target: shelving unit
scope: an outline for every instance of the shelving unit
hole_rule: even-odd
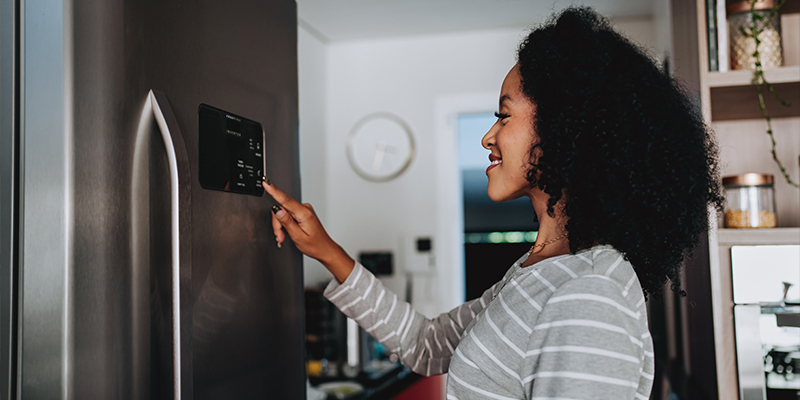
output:
[[[793,244],[800,242],[800,190],[787,185],[770,155],[770,144],[762,114],[757,105],[757,90],[752,84],[753,71],[708,72],[708,65],[706,35],[705,0],[697,0],[697,36],[699,92],[704,118],[715,132],[720,148],[723,176],[752,172],[774,174],[778,221],[778,229],[751,229],[745,230],[715,229],[710,232],[708,243],[708,261],[713,319],[718,399],[739,399],[731,278],[730,249],[732,245]],[[791,108],[783,107],[765,91],[765,102],[773,121],[774,136],[779,145],[778,154],[794,179],[800,179],[800,68],[796,34],[800,29],[800,1],[793,0],[786,3],[782,20],[784,36],[784,67],[765,70],[765,76],[782,98],[793,103]],[[715,217],[711,226],[719,225]]]
[[[722,175],[732,175],[750,172],[769,173],[776,177],[775,189],[779,227],[800,227],[800,190],[789,186],[783,178],[770,153],[771,147],[762,112],[758,107],[757,90],[752,84],[753,70],[743,70],[720,72],[709,72],[706,36],[706,18],[698,18],[698,65],[700,98],[705,120],[717,134],[722,162]],[[800,147],[800,75],[800,0],[787,1],[783,8],[789,12],[784,14],[781,20],[783,34],[785,67],[765,69],[765,77],[772,84],[781,98],[792,103],[793,107],[785,107],[779,104],[770,93],[764,92],[764,99],[771,118],[775,138],[778,144],[777,153],[794,180],[800,180],[800,161],[798,154]],[[705,1],[696,1],[698,15],[705,15]]]

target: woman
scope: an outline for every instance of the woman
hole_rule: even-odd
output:
[[[321,261],[335,276],[324,295],[415,371],[427,375],[448,373],[448,399],[492,398],[647,399],[652,386],[654,362],[645,306],[646,294],[657,294],[669,278],[673,290],[680,290],[676,277],[681,262],[707,228],[709,205],[721,208],[715,145],[699,114],[672,79],[658,69],[643,52],[613,30],[608,22],[588,8],[569,8],[533,32],[519,45],[518,61],[502,83],[496,122],[481,142],[490,153],[488,194],[493,201],[508,201],[524,196],[530,199],[541,225],[535,245],[510,268],[503,279],[478,298],[432,320],[415,312],[340,248],[325,232],[310,205],[301,205],[265,181],[264,188],[281,205],[274,208],[273,225],[279,247],[287,232],[301,252]]]

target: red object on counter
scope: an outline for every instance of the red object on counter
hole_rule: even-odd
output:
[[[446,374],[429,377],[425,377],[421,379],[413,385],[395,396],[393,400],[441,400],[445,399],[446,378]]]

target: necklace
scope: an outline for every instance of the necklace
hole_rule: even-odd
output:
[[[535,249],[540,248],[544,248],[544,247],[557,241],[565,238],[568,236],[568,232],[563,234],[553,239],[547,241],[543,243],[537,244],[534,245],[530,248],[529,253],[533,254]]]

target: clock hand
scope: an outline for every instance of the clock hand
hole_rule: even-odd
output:
[[[373,173],[379,173],[386,151],[387,145],[386,141],[381,141],[377,143],[377,147],[373,161],[372,170]]]

